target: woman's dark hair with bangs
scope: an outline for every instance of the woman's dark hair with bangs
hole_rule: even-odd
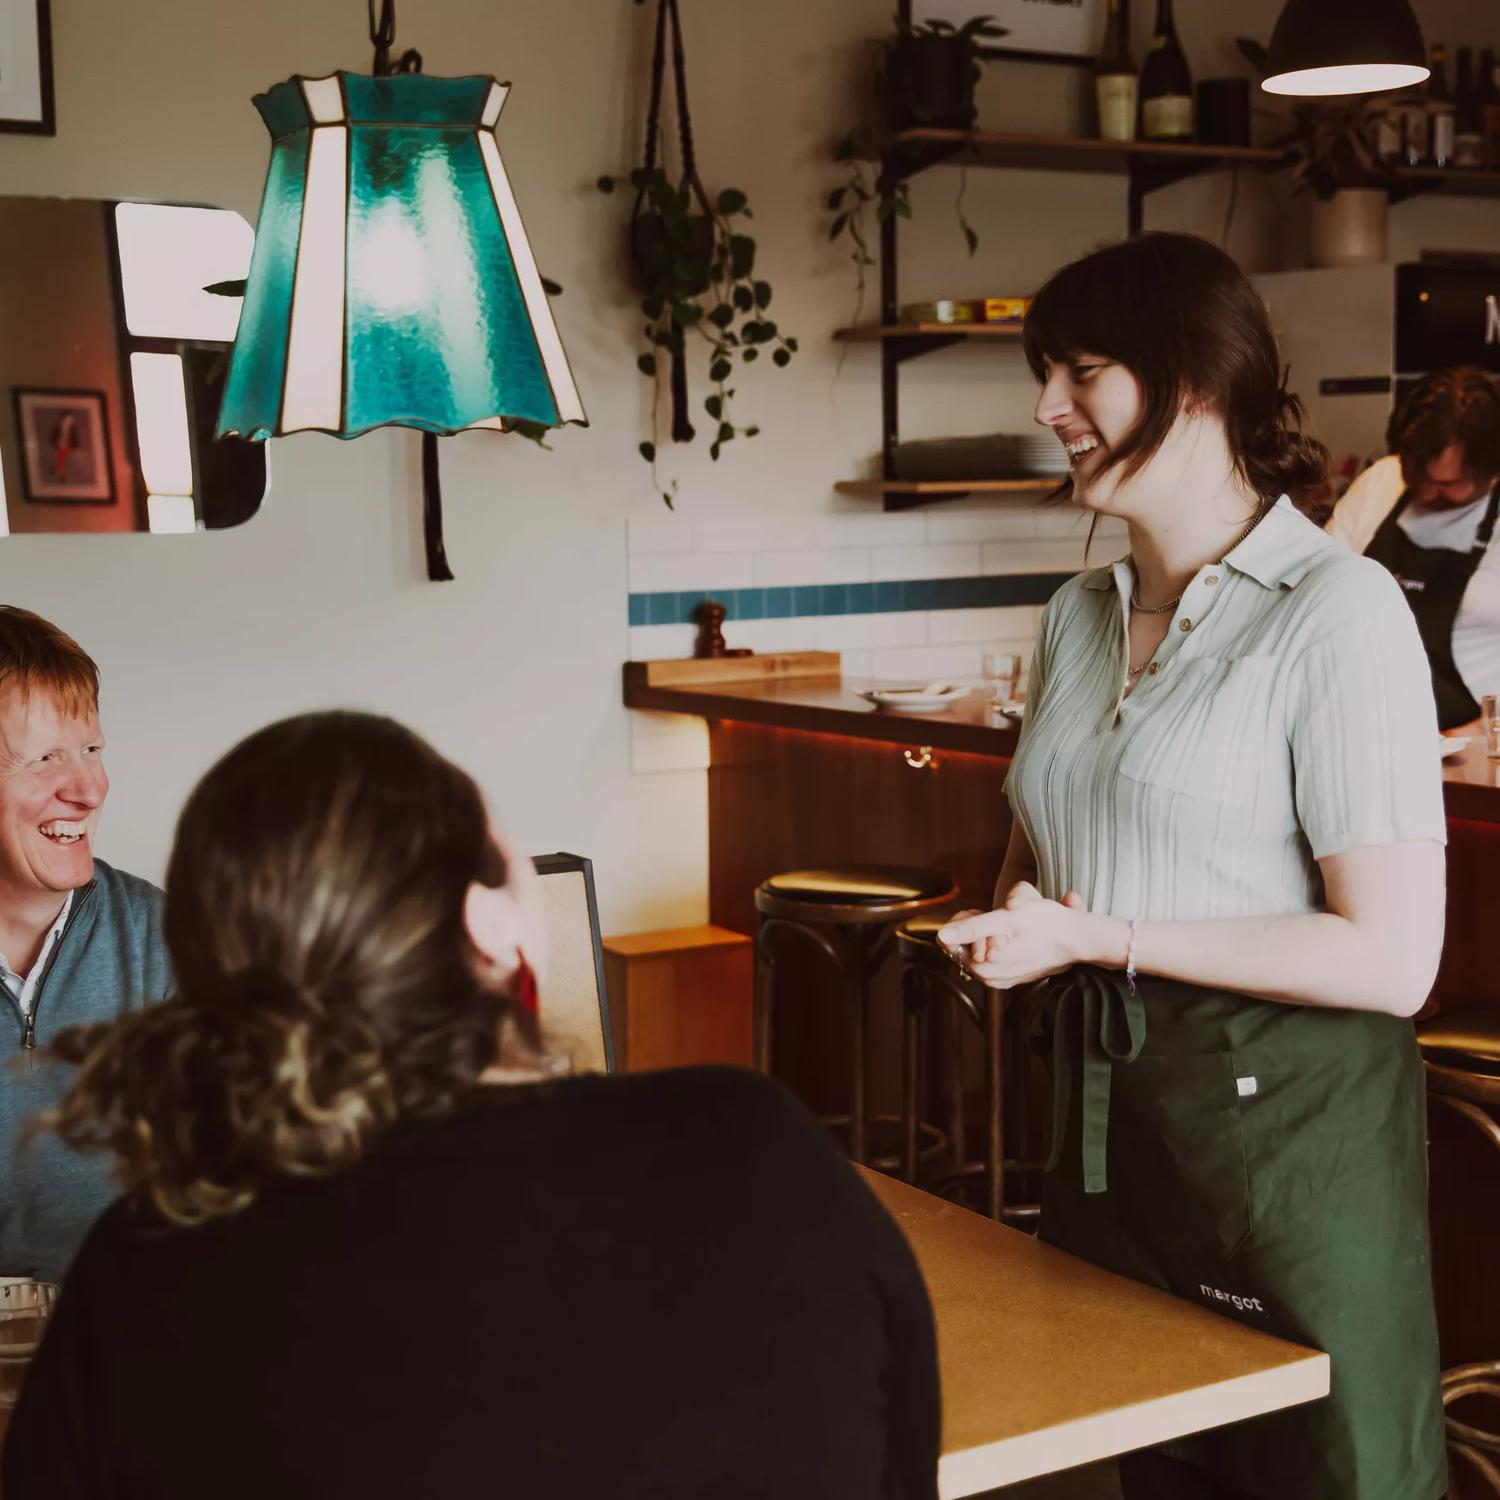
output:
[[[1156,454],[1186,400],[1201,400],[1221,416],[1237,471],[1257,493],[1267,498],[1317,485],[1327,475],[1327,448],[1300,432],[1302,405],[1287,389],[1274,334],[1262,299],[1231,257],[1201,237],[1179,233],[1151,232],[1103,248],[1060,269],[1045,284],[1030,304],[1022,341],[1033,375],[1044,383],[1047,362],[1060,363],[1085,355],[1098,355],[1130,369],[1141,387],[1143,412],[1135,427],[1112,452],[1108,466],[1121,465],[1126,479],[1137,472]],[[1071,492],[1069,480],[1058,495]]]

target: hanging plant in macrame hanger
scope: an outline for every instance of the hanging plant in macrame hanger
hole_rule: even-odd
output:
[[[676,494],[676,480],[664,487],[657,467],[663,388],[669,401],[670,441],[690,444],[698,434],[690,415],[688,364],[690,351],[703,347],[712,391],[701,403],[711,425],[710,457],[717,462],[726,442],[759,434],[758,426],[736,427],[731,419],[736,364],[753,364],[767,349],[774,364],[784,368],[798,348],[796,339],[784,336],[768,312],[773,294],[770,282],[756,275],[756,244],[744,222],[753,217],[745,193],[729,186],[710,199],[698,172],[686,87],[685,63],[678,0],[658,0],[644,161],[627,179],[636,192],[629,228],[629,255],[640,291],[648,349],[637,359],[637,367],[653,384],[650,437],[638,446],[668,507]],[[667,32],[670,23],[681,174],[674,183],[660,157]],[[607,175],[598,180],[600,190],[611,194],[619,183]]]

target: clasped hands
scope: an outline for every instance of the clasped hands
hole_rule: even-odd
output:
[[[1023,881],[1010,888],[1003,906],[990,912],[968,911],[957,913],[936,935],[939,944],[968,972],[994,989],[1008,989],[1055,974],[1083,961],[1123,966],[1128,927],[1117,919],[1089,912],[1077,892],[1068,892],[1060,902],[1043,897],[1033,884]]]

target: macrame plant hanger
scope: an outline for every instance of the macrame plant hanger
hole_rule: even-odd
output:
[[[703,212],[689,217],[689,229],[699,229],[709,241],[714,231],[713,211],[697,170],[686,83],[685,60],[678,0],[658,0],[643,170],[645,180],[657,171],[666,52],[667,23],[671,25],[674,91],[681,159],[680,193],[690,193]],[[674,442],[691,442],[695,434],[688,415],[684,327],[672,322],[668,352],[670,363],[671,437]],[[664,237],[658,217],[650,211],[648,189],[644,180],[635,200],[630,230],[631,250],[636,269],[648,292],[652,237]]]

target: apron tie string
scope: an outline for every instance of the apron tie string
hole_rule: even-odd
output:
[[[1140,1055],[1146,1036],[1145,1004],[1118,973],[1088,965],[1077,965],[1062,976],[1056,992],[1053,1044],[1054,1082],[1052,1136],[1047,1170],[1055,1170],[1061,1158],[1071,1099],[1072,1066],[1068,1057],[1068,1006],[1081,1008],[1082,1072],[1081,1128],[1083,1180],[1085,1194],[1106,1192],[1106,1154],[1112,1063],[1133,1061]]]

